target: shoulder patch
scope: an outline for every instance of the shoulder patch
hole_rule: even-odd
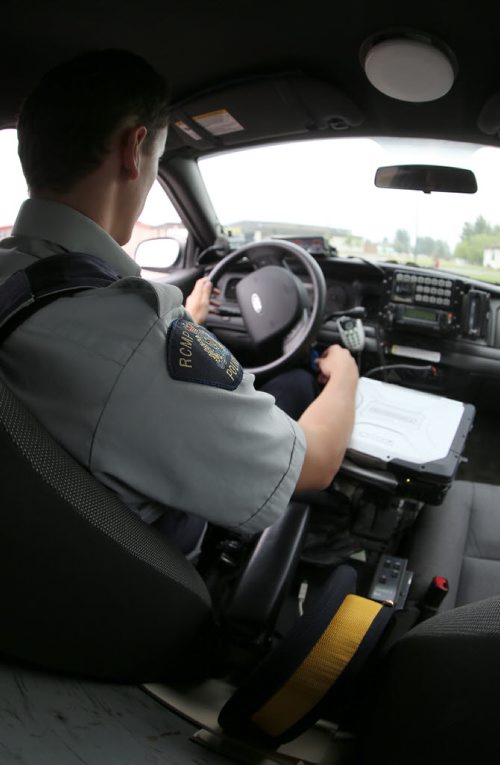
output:
[[[185,318],[178,318],[169,326],[167,336],[167,365],[170,376],[177,380],[202,384],[229,390],[235,390],[241,382],[244,370],[228,349],[204,328]]]

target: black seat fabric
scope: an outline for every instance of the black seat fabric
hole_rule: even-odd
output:
[[[498,738],[498,699],[500,692],[500,598],[498,596],[439,613],[411,630],[394,645],[378,669],[378,676],[372,686],[373,694],[368,704],[361,737],[363,754],[359,765],[441,765],[469,763],[498,763],[500,759],[500,746]]]
[[[2,383],[0,387],[0,450],[2,464],[0,530],[0,568],[2,599],[0,638],[0,652],[50,669],[127,682],[168,679],[188,663],[193,664],[198,639],[211,622],[211,602],[206,587],[192,565],[154,530],[147,526],[61,449]]]
[[[424,508],[410,534],[412,538],[404,552],[409,559],[409,568],[415,572],[415,582],[410,596],[416,600],[421,598],[434,576],[445,576],[449,582],[449,591],[440,609],[442,611],[500,594],[500,487],[485,484],[456,481],[450,490],[442,506]]]

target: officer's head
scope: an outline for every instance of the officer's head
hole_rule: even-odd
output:
[[[19,155],[31,196],[55,196],[67,194],[107,164],[110,170],[118,169],[123,179],[135,182],[127,188],[128,216],[137,217],[156,174],[158,160],[163,151],[168,125],[168,87],[166,81],[142,58],[128,51],[116,50],[90,51],[58,66],[45,74],[31,95],[25,100],[18,121]]]

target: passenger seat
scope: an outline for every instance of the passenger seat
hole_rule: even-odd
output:
[[[400,553],[409,559],[408,568],[414,572],[414,581],[410,594],[410,601],[419,602],[435,576],[447,577],[449,590],[440,608],[440,612],[500,594],[500,487],[486,484],[457,481],[452,485],[441,507],[425,506],[409,534],[409,540]]]
[[[359,761],[362,765],[439,765],[446,763],[500,763],[500,745],[498,739],[498,700],[500,691],[500,486],[458,481],[453,484],[441,506],[424,508],[409,534],[409,543],[400,553],[409,558],[409,568],[415,572],[408,608],[419,603],[436,575],[449,579],[449,591],[437,613],[411,629],[392,645],[379,665],[360,733],[361,754]]]

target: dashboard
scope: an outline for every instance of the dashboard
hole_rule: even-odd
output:
[[[341,342],[336,319],[344,312],[357,308],[364,309],[365,348],[363,352],[362,369],[363,373],[378,365],[433,365],[433,379],[423,380],[415,386],[471,400],[483,396],[490,397],[497,407],[500,400],[500,286],[472,280],[441,269],[424,269],[416,266],[328,256],[316,258],[325,276],[327,290],[324,317],[317,341],[319,346]],[[236,286],[249,270],[249,266],[241,263],[222,276],[218,285],[221,292],[221,313],[210,317],[208,325],[247,367],[263,361],[257,360],[240,313],[236,296]],[[286,263],[310,292],[312,288],[305,273],[293,260]]]

